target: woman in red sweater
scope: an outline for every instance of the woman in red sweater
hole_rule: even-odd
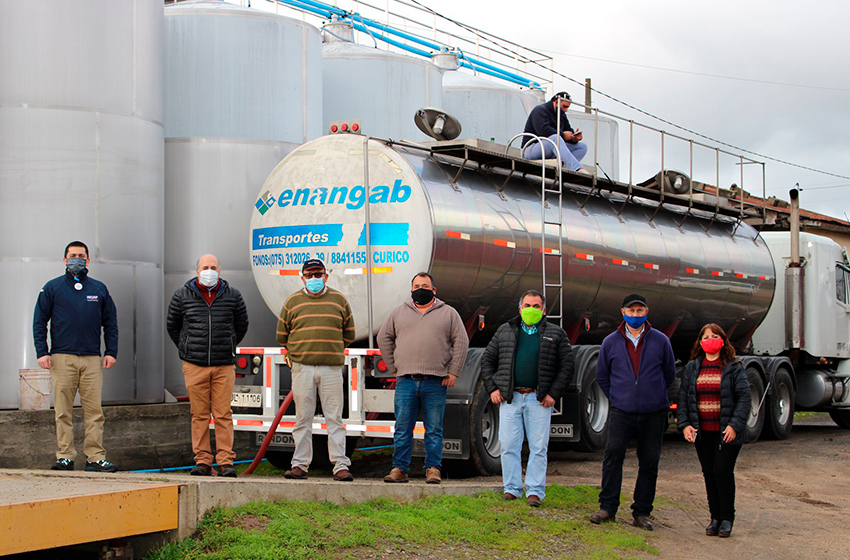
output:
[[[746,439],[746,424],[751,406],[749,383],[746,372],[722,328],[715,324],[708,324],[702,328],[692,351],[690,361],[685,367],[679,393],[677,413],[678,426],[687,441],[694,443],[704,476],[711,521],[704,531],[710,536],[730,537],[735,515],[734,503],[735,493],[734,467],[742,444]]]

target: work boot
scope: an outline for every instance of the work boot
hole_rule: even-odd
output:
[[[435,467],[430,467],[426,469],[425,476],[425,482],[428,484],[441,484],[441,473],[439,468]]]
[[[650,516],[646,516],[641,515],[634,517],[633,522],[633,526],[649,531],[653,531],[653,526],[649,517]]]
[[[392,468],[389,474],[384,477],[383,480],[386,483],[406,483],[410,480],[407,473],[398,468]]]
[[[706,535],[711,536],[717,536],[721,521],[718,519],[711,519],[710,523],[705,529]]]
[[[353,481],[354,479],[353,475],[351,474],[349,470],[345,469],[341,469],[333,474],[333,480],[338,481]]]
[[[502,495],[502,499],[506,501],[512,501],[518,499],[518,497],[511,493],[507,492],[506,492]]]
[[[541,506],[542,502],[541,498],[536,495],[528,495],[526,500],[528,505],[531,507],[537,508]]]
[[[218,476],[235,478],[237,477],[237,473],[233,465],[229,464],[221,465],[220,464],[219,469]]]
[[[94,462],[86,461],[85,471],[96,472],[100,472],[113,473],[118,471],[118,467],[109,461],[104,459]]]
[[[718,532],[719,537],[723,538],[727,538],[731,536],[732,529],[733,525],[733,521],[729,520],[722,520],[719,525]]]
[[[197,476],[211,476],[211,472],[212,470],[210,465],[200,463],[190,470],[190,475]]]
[[[61,458],[56,460],[54,464],[51,466],[51,470],[74,471],[74,461],[65,458]]]
[[[615,515],[610,514],[609,512],[601,508],[597,513],[591,515],[590,520],[594,524],[599,524],[607,522],[611,522],[615,521]]]
[[[288,479],[292,479],[303,480],[308,478],[308,473],[299,466],[295,466],[290,470],[289,470],[284,473],[284,477]]]

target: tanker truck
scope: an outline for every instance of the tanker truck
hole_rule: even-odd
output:
[[[621,323],[620,304],[625,293],[640,292],[649,301],[651,324],[669,336],[681,369],[703,324],[716,322],[725,329],[747,368],[754,405],[747,425],[751,442],[763,434],[785,439],[791,430],[795,408],[827,410],[840,425],[849,427],[850,266],[845,252],[829,239],[804,233],[792,262],[792,238],[786,233],[761,235],[743,220],[754,210],[694,193],[687,177],[661,170],[654,187],[626,184],[521,158],[518,150],[476,140],[418,143],[377,139],[350,133],[322,136],[295,149],[270,174],[259,194],[252,217],[250,246],[254,279],[271,312],[277,314],[288,296],[303,287],[299,276],[302,262],[313,257],[324,261],[330,272],[328,283],[348,297],[355,317],[357,342],[346,351],[344,420],[351,449],[360,437],[393,438],[393,379],[372,339],[393,308],[409,298],[411,278],[422,270],[434,276],[438,297],[454,307],[465,321],[471,342],[465,366],[454,388],[448,390],[444,427],[444,456],[482,474],[499,472],[498,413],[479,380],[481,353],[498,325],[516,315],[519,296],[531,288],[545,291],[548,320],[562,324],[575,348],[576,375],[552,416],[550,448],[594,451],[604,447],[609,403],[594,379],[600,342]],[[290,384],[285,351],[279,348],[239,348],[233,401],[235,429],[253,432],[255,446],[270,438],[267,457],[275,466],[288,467],[293,447],[294,414],[287,409],[273,432],[270,427]],[[326,437],[326,427],[317,411],[313,438]],[[422,453],[422,423],[415,430],[416,451]]]

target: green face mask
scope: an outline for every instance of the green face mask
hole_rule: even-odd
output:
[[[532,307],[525,307],[520,310],[520,314],[523,321],[526,325],[533,325],[538,323],[542,318],[543,314],[542,310]]]

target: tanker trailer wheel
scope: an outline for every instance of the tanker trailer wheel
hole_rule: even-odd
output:
[[[313,456],[310,468],[321,469],[333,468],[333,464],[330,460],[328,452],[328,435],[319,435],[313,434]],[[354,437],[346,437],[345,452],[346,456],[350,459],[358,443],[358,438]],[[290,452],[290,461],[292,454]]]
[[[747,421],[747,442],[752,443],[757,441],[762,431],[765,420],[765,409],[762,405],[761,400],[765,390],[765,386],[759,371],[754,368],[748,367],[746,371],[749,381],[752,406]]]
[[[271,465],[278,469],[287,470],[291,468],[291,463],[294,451],[267,450],[264,457],[266,458]]]
[[[846,429],[850,429],[850,410],[840,409],[832,409],[834,410],[829,410],[829,414],[832,420],[841,428]]]
[[[598,357],[598,353],[586,362],[582,376],[582,382],[580,396],[581,409],[580,414],[580,441],[574,444],[574,449],[583,452],[594,452],[604,448],[607,440],[607,434],[609,406],[609,402],[596,380],[596,368]]]
[[[469,466],[475,471],[482,475],[501,474],[499,431],[499,405],[493,404],[488,393],[484,387],[483,380],[479,379],[476,384],[472,405],[469,410],[470,448]]]
[[[769,435],[776,439],[781,440],[787,439],[792,429],[794,414],[795,393],[791,377],[786,369],[778,369],[773,378],[773,389],[772,394],[767,396],[768,401],[764,405],[767,415],[766,421]]]

